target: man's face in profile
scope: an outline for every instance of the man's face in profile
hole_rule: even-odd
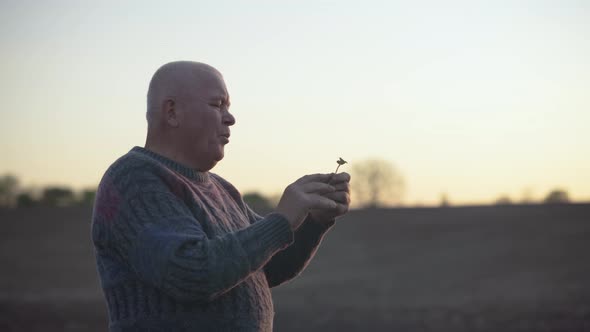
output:
[[[221,74],[212,70],[204,70],[199,73],[199,78],[194,84],[190,86],[183,107],[182,133],[187,150],[197,160],[201,160],[204,164],[213,166],[224,157],[224,147],[229,141],[230,131],[229,127],[235,123],[235,119],[229,112],[230,101],[228,92]]]

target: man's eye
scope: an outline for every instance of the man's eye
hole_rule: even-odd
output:
[[[216,102],[218,103],[212,103],[209,105],[217,108],[221,108],[222,104],[221,102]]]

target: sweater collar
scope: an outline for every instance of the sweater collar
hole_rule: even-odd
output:
[[[198,182],[206,182],[209,180],[210,174],[209,172],[201,172],[184,165],[157,153],[142,147],[138,146],[134,146],[131,151],[147,156],[163,164],[169,168],[181,174],[190,179],[194,180]]]

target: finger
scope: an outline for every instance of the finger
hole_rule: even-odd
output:
[[[324,209],[320,208],[313,209],[313,210],[320,211],[324,211],[328,212],[335,217],[337,217],[343,215],[347,213],[349,209],[349,205],[343,204],[337,204],[335,208],[328,208]]]
[[[308,193],[316,193],[321,195],[335,191],[334,187],[328,184],[323,183],[319,182],[309,182],[311,183],[307,183],[303,184],[301,188],[302,188],[303,192]]]
[[[309,207],[311,209],[334,209],[338,208],[338,204],[332,200],[323,196],[319,195],[312,195],[312,199],[310,203],[311,203]]]
[[[296,183],[301,183],[301,184],[305,183],[314,182],[320,182],[327,183],[330,179],[333,174],[334,173],[323,174],[325,173],[318,173],[314,174],[306,175],[297,180]]]
[[[336,210],[338,215],[342,215],[348,212],[349,208],[349,205],[345,204],[338,204]]]
[[[344,182],[350,182],[351,177],[350,174],[349,174],[345,172],[341,172],[343,173],[338,173],[333,175],[328,183],[333,184]]]
[[[340,182],[342,183],[332,184],[331,184],[333,188],[334,186],[335,191],[339,191],[350,192],[350,184],[347,182]]]
[[[323,195],[323,196],[332,200],[338,203],[339,204],[349,205],[350,203],[350,196],[349,194],[345,192],[340,191],[338,192],[328,193]]]

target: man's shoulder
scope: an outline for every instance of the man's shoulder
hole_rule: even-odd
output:
[[[154,172],[159,168],[159,165],[149,158],[143,155],[138,153],[132,149],[118,158],[111,164],[105,172],[105,175],[115,178],[123,176],[130,176],[134,174],[142,174]]]
[[[162,164],[143,154],[137,152],[132,149],[118,158],[107,168],[99,184],[99,188],[105,185],[113,185],[119,188],[122,192],[126,192],[130,186],[147,188],[152,185],[160,183],[164,174],[170,176],[171,172]]]

